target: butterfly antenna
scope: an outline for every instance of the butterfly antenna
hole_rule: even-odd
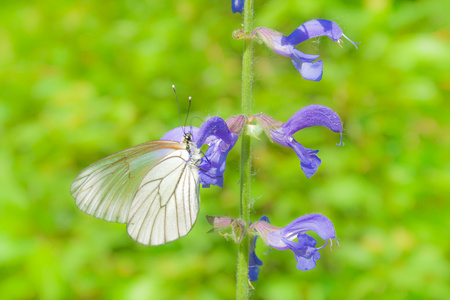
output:
[[[191,98],[193,97],[189,96],[188,100],[189,100],[188,110],[187,112],[185,121],[184,126],[186,126],[190,110],[191,106]]]
[[[203,155],[203,156],[210,165],[212,166],[212,164],[205,154],[202,150],[201,152]]]
[[[172,85],[172,88],[174,92],[176,99],[177,106],[178,110],[180,125],[183,126],[181,118],[181,113],[179,104],[177,94],[175,87],[175,85]],[[184,127],[182,127],[183,132],[185,135]]]
[[[201,117],[196,116],[191,119],[191,124],[190,125],[192,128],[193,124],[192,126],[194,119],[196,119],[200,120],[201,123],[205,122],[202,120],[204,119],[199,118]]]
[[[198,167],[199,169],[212,176],[212,177],[219,178],[223,178],[223,176],[221,176],[215,175],[209,172],[205,169],[201,167]]]

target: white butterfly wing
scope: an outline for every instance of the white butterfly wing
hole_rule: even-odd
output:
[[[161,161],[175,152],[183,152],[188,153],[185,149],[185,145],[171,141],[151,141],[133,147],[109,156],[89,166],[80,173],[75,179],[71,186],[71,194],[75,198],[77,207],[82,211],[97,218],[112,222],[124,223],[127,222],[129,211],[137,190],[141,185],[143,179],[157,163]]]
[[[144,177],[136,193],[130,208],[127,224],[127,230],[129,235],[136,241],[141,244],[154,246],[165,244],[184,236],[189,233],[196,221],[199,210],[199,182],[198,167],[191,162],[189,152],[185,150],[179,150],[173,152],[157,163],[153,167]]]

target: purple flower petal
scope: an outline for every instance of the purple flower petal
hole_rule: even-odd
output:
[[[215,116],[206,120],[202,125],[199,130],[197,136],[194,135],[194,140],[197,145],[202,145],[206,143],[206,139],[212,136],[225,142],[224,147],[228,147],[231,143],[232,138],[231,133],[225,121],[221,117]]]
[[[307,177],[309,178],[316,173],[322,161],[317,157],[318,150],[307,149],[293,138],[293,134],[298,131],[305,128],[315,126],[322,126],[326,127],[334,132],[342,133],[342,123],[338,115],[331,109],[327,107],[319,105],[311,105],[301,109],[290,118],[287,122],[277,129],[270,130],[271,138],[277,143],[283,146],[292,148],[296,153],[301,162],[301,167]]]
[[[257,257],[256,252],[255,254],[256,243],[258,236],[255,236],[251,242],[250,241],[249,252],[249,273],[248,273],[250,282],[251,281],[257,281],[260,270],[260,268],[263,264],[261,260]],[[270,224],[269,218],[266,216],[264,216],[260,218],[258,222],[263,222],[269,224]]]
[[[320,259],[320,253],[317,251],[322,248],[316,248],[317,243],[315,239],[304,232],[311,231],[315,231],[323,240],[336,239],[334,227],[330,220],[325,216],[318,214],[310,214],[298,218],[283,228],[278,229],[264,221],[259,221],[253,224],[250,228],[255,230],[261,236],[268,246],[278,250],[290,250],[294,253],[297,263],[297,268],[304,271],[313,269],[316,265],[316,260]],[[293,241],[297,237],[297,242]]]
[[[315,60],[320,57],[320,55],[316,55],[306,54],[294,48],[293,48],[290,55],[290,56],[293,60],[294,58],[300,60],[304,62],[311,62]]]
[[[201,183],[203,187],[208,187],[212,184],[221,187],[223,186],[223,174],[225,170],[225,166],[227,154],[234,146],[239,136],[230,131],[225,121],[219,117],[212,117],[205,122],[204,122],[200,128],[192,127],[178,127],[166,133],[162,138],[164,140],[170,140],[178,142],[182,141],[185,133],[189,132],[193,135],[193,140],[199,148],[204,144],[208,144],[209,146],[199,165],[200,184]]]
[[[270,224],[270,221],[268,217],[266,216],[262,216],[259,220],[259,221],[263,221]]]
[[[248,272],[249,280],[252,281],[257,281],[260,270],[260,268],[263,264],[263,263],[257,256],[255,252],[255,251],[257,236],[253,238],[254,239],[250,242],[249,255],[249,268]]]
[[[292,57],[291,55],[292,62],[303,78],[307,80],[315,81],[319,81],[322,79],[323,69],[323,62],[322,60],[312,63],[307,59],[301,57],[308,57],[306,56],[316,57],[311,55],[305,55],[301,52],[296,49],[295,48]],[[300,58],[300,53],[302,55]]]
[[[194,138],[197,134],[198,136],[199,128],[190,126],[191,127],[178,127],[171,130],[164,134],[161,140],[169,140],[181,143],[183,140],[185,132],[186,133],[191,133]]]
[[[302,65],[301,71],[300,72],[303,78],[307,80],[315,81],[319,81],[322,79],[323,69],[323,62],[324,61],[320,60],[314,63],[304,62]]]
[[[223,188],[223,174],[225,170],[226,164],[226,159],[228,154],[232,147],[231,145],[226,145],[224,141],[219,139],[216,139],[210,143],[209,142],[209,147],[201,161],[200,166],[199,164],[200,170],[199,172],[202,185],[204,188],[208,187],[212,184]],[[233,146],[238,137],[236,134],[236,138],[233,144]]]
[[[342,37],[343,33],[340,27],[335,23],[331,21],[323,19],[315,19],[305,23],[300,26],[290,34],[287,38],[287,43],[294,45],[297,45],[309,39],[321,36],[327,36],[334,41],[338,41]]]
[[[209,147],[201,161],[199,175],[200,173],[200,182],[204,188],[208,187],[212,184],[223,188],[223,174],[225,170],[226,160],[228,153],[234,146],[239,136],[230,131],[225,121],[219,117],[212,117],[203,124],[194,139],[197,145],[209,144]]]
[[[332,239],[336,239],[335,231],[334,227],[332,223],[328,218],[323,215],[319,214],[310,214],[298,218],[283,228],[281,230],[281,235],[286,237],[287,239],[291,239],[297,235],[309,231],[313,231],[317,233],[319,237],[325,240]]]
[[[290,57],[295,67],[301,74],[305,80],[320,81],[322,77],[323,61],[312,62],[320,56],[305,54],[294,48],[299,44],[309,39],[321,36],[327,36],[338,43],[342,42],[341,37],[345,37],[347,39],[357,48],[355,43],[346,37],[339,26],[335,23],[331,21],[322,19],[314,19],[303,24],[286,37],[281,33],[271,29],[263,27],[256,28],[253,32],[253,36],[257,37],[270,48],[279,55]]]
[[[316,247],[317,242],[314,238],[306,234],[298,234],[298,243],[287,240],[285,242],[289,245],[289,249],[293,251],[295,258],[297,262],[297,267],[299,270],[306,271],[310,270],[316,267],[316,260],[321,258],[320,254]]]
[[[300,160],[300,165],[302,170],[307,177],[310,178],[316,173],[321,163],[321,159],[316,155],[319,151],[306,148],[290,136],[285,139],[287,139],[286,144],[294,150]]]
[[[232,12],[235,13],[242,13],[244,8],[244,0],[232,0]]]
[[[342,123],[338,115],[331,109],[325,106],[319,105],[310,105],[303,108],[293,115],[282,127],[285,134],[289,135],[294,133],[300,130],[308,127],[317,126],[322,126],[326,127],[334,132],[338,133],[342,132]]]

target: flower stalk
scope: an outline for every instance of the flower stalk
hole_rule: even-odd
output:
[[[240,209],[239,218],[245,222],[245,230],[246,232],[250,221],[250,194],[251,160],[250,137],[244,129],[241,137],[242,141],[241,151],[240,174]],[[252,80],[253,50],[253,39],[243,39],[244,46],[242,68],[242,98],[241,102],[242,114],[249,116],[251,115],[252,93]],[[249,257],[249,238],[247,234],[238,245],[238,256],[236,284],[236,299],[248,299],[249,293],[248,267]],[[244,34],[251,35],[253,28],[253,0],[246,0],[243,13],[244,17]]]

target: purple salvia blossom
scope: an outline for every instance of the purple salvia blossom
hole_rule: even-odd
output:
[[[242,13],[244,8],[244,0],[233,0],[231,1],[232,11],[234,13]]]
[[[314,126],[323,126],[333,131],[341,134],[341,140],[339,145],[342,145],[342,123],[338,115],[331,109],[327,107],[319,105],[311,105],[303,108],[296,113],[285,123],[280,126],[280,122],[276,121],[269,123],[272,118],[262,114],[255,115],[255,116],[266,131],[268,130],[273,141],[283,146],[292,148],[296,153],[301,162],[300,166],[304,173],[309,178],[315,174],[321,163],[321,159],[317,156],[318,150],[307,149],[293,138],[293,134],[302,129]]]
[[[255,251],[257,236],[256,236],[250,241],[249,260],[249,265],[248,276],[250,281],[257,281],[259,276],[260,268],[261,267],[263,263],[262,262],[257,256],[255,252]]]
[[[334,41],[336,41],[340,44],[342,42],[341,38],[344,37],[352,43],[357,48],[356,44],[345,36],[339,26],[335,23],[331,21],[322,19],[315,19],[305,23],[292,32],[289,36],[285,36],[281,33],[274,30],[263,27],[258,27],[253,31],[253,35],[257,37],[279,55],[290,57],[295,67],[301,74],[305,80],[320,81],[323,73],[323,61],[319,60],[314,62],[320,55],[312,55],[303,53],[295,48],[297,45],[309,39],[321,36],[327,36]]]
[[[268,221],[258,221],[250,226],[250,230],[255,230],[258,234],[268,246],[278,250],[290,250],[294,253],[298,269],[304,271],[313,269],[316,265],[316,260],[320,259],[320,254],[318,251],[327,245],[327,240],[331,241],[336,238],[334,227],[331,221],[325,216],[318,214],[310,214],[298,218],[286,226],[282,228],[270,225]],[[326,244],[319,248],[315,248],[317,243],[315,239],[307,234],[308,231],[315,231],[322,239],[326,240]],[[250,255],[256,255],[254,251]],[[297,238],[298,242],[292,241]]]
[[[260,269],[263,264],[263,263],[257,256],[255,252],[256,244],[256,243],[258,236],[255,236],[250,243],[249,250],[249,265],[248,276],[250,281],[257,281],[260,271]],[[261,217],[259,221],[263,221],[269,223],[269,221],[268,217],[264,216],[262,217]]]
[[[205,121],[200,128],[192,127],[178,127],[166,133],[162,138],[164,140],[169,140],[181,142],[183,138],[184,132],[189,132],[193,135],[193,140],[199,148],[206,143],[209,147],[201,161],[199,167],[200,182],[204,188],[208,187],[212,184],[223,188],[223,174],[225,170],[225,165],[227,154],[233,147],[238,139],[239,135],[230,131],[225,121],[221,118],[216,116],[217,117],[212,117]]]
[[[209,147],[201,161],[200,166],[200,182],[204,188],[208,187],[212,184],[223,188],[223,174],[225,170],[226,158],[229,152],[234,146],[239,136],[239,135],[230,131],[225,121],[219,117],[212,117],[205,122],[201,127],[199,132],[198,139],[193,140],[199,145],[208,144]],[[213,136],[217,138],[210,140],[206,140]]]

